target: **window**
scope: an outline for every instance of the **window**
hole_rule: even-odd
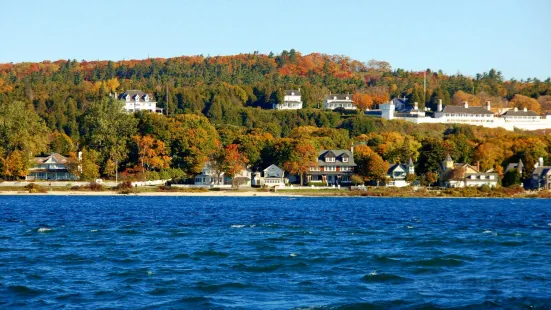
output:
[[[325,169],[325,171],[336,171],[336,166],[326,166]]]
[[[310,171],[320,171],[320,168],[318,167],[310,167]]]
[[[335,162],[335,157],[326,157],[326,160],[324,161],[329,162]]]
[[[347,163],[349,160],[350,159],[346,156],[344,156],[343,158],[342,156],[342,161],[343,163]]]
[[[149,101],[149,97],[147,94],[144,98],[144,99],[146,102]]]

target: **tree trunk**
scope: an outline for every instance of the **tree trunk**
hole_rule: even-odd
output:
[[[300,173],[300,186],[303,186],[304,185],[303,180],[303,175],[304,174]]]

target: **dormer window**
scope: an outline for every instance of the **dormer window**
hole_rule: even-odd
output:
[[[137,94],[134,98],[135,101],[140,101],[139,98],[139,97]]]
[[[126,101],[130,101],[130,96],[128,95],[125,96]]]
[[[327,162],[335,162],[335,157],[326,157],[325,160]]]
[[[144,97],[144,99],[146,102],[149,101],[149,96],[146,94]]]
[[[335,96],[333,96],[333,100],[337,100],[337,97]]]
[[[346,96],[346,100],[349,100],[349,98],[350,97]]]
[[[291,92],[291,95],[294,96],[296,94],[293,92]]]
[[[349,158],[347,156],[343,156],[345,157],[342,157],[342,162],[345,163],[349,162]]]

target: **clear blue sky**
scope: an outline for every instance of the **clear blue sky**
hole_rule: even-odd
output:
[[[394,68],[403,68],[407,70],[440,69],[449,74],[460,72],[469,76],[493,68],[502,71],[506,78],[525,79],[529,77],[544,79],[551,76],[551,0],[467,0],[463,1],[429,0],[336,1],[332,0],[274,0],[270,1],[230,0],[179,1],[105,0],[88,1],[70,0],[2,0],[0,23],[1,34],[0,63],[65,59],[106,60],[139,59],[150,57],[169,57],[185,55],[226,55],[258,51],[262,53],[276,53],[293,48],[305,54],[316,52],[345,55],[361,61],[373,59],[389,61]]]

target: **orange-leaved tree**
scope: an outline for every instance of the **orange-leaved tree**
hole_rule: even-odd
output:
[[[285,170],[293,174],[299,174],[300,178],[300,186],[304,185],[303,178],[305,173],[309,171],[311,166],[317,166],[317,151],[312,142],[306,139],[301,139],[299,140],[293,140],[287,157],[284,162],[283,166]]]
[[[223,166],[223,170],[228,176],[232,178],[232,186],[236,186],[238,188],[239,184],[239,180],[237,180],[236,176],[247,167],[248,160],[244,153],[240,152],[237,144],[230,144],[225,148],[223,160],[224,165]]]
[[[140,165],[143,173],[145,170],[156,169],[168,168],[170,164],[170,158],[168,155],[167,149],[163,141],[154,139],[151,135],[142,136],[137,135],[132,137],[133,143],[134,141],[136,147]]]

